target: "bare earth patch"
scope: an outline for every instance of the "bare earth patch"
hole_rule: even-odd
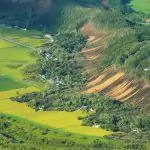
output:
[[[144,85],[145,84],[141,81],[135,81],[132,76],[126,73],[122,70],[117,69],[114,65],[111,66],[107,68],[101,73],[97,73],[97,63],[99,63],[104,55],[107,44],[105,43],[105,39],[110,34],[105,31],[97,31],[91,24],[87,24],[81,29],[81,33],[89,37],[89,39],[87,45],[88,48],[84,48],[81,53],[83,54],[84,58],[85,66],[83,70],[84,72],[85,73],[89,75],[89,80],[86,84],[85,86],[84,93],[90,94],[91,93],[99,93],[101,92],[114,98],[117,100],[122,102],[131,101],[139,105],[139,104],[143,107],[150,107],[150,84]]]

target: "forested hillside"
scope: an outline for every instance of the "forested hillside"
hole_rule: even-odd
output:
[[[0,28],[0,38],[5,41],[9,42],[12,37],[4,32],[4,29],[13,33],[13,40],[17,41],[19,36],[25,38],[18,43],[24,46],[27,38],[30,35],[28,42],[32,39],[37,40],[41,40],[39,44],[34,46],[26,45],[32,49],[29,54],[37,61],[28,64],[21,68],[21,72],[24,78],[13,81],[13,85],[18,82],[18,89],[22,82],[38,83],[41,89],[30,92],[25,91],[24,94],[17,92],[9,96],[9,101],[16,102],[25,104],[36,112],[66,111],[68,112],[83,111],[86,115],[77,117],[82,122],[82,126],[87,126],[93,128],[104,129],[113,133],[112,135],[106,135],[103,137],[99,137],[69,133],[60,129],[39,125],[18,117],[7,115],[3,112],[12,112],[0,107],[0,135],[2,139],[0,143],[0,148],[5,149],[37,149],[65,149],[86,150],[90,149],[133,150],[149,150],[150,140],[150,44],[150,23],[146,21],[150,19],[150,13],[145,13],[145,10],[137,12],[132,5],[132,0],[50,0],[2,0],[0,3],[0,24],[4,25]],[[33,37],[33,33],[37,34],[37,30],[41,32],[37,35]],[[0,79],[5,83],[0,73]],[[27,115],[22,115],[23,118],[29,115],[27,111]],[[2,88],[5,92],[8,88]],[[46,121],[50,121],[47,115]],[[33,30],[32,34],[28,33]],[[14,29],[17,34],[14,34]],[[16,116],[18,115],[16,110]]]

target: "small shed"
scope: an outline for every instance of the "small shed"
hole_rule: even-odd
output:
[[[150,68],[145,68],[144,71],[150,71]]]
[[[24,28],[20,30],[27,31],[27,30],[28,29]]]
[[[143,21],[146,22],[144,23],[150,24],[150,19],[147,19]]]
[[[44,38],[50,39],[49,40],[51,43],[54,42],[54,41],[53,37],[49,34],[45,34]]]

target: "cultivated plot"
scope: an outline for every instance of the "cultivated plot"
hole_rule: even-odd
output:
[[[136,11],[141,12],[143,12],[149,14],[150,12],[150,0],[141,0],[143,1],[139,0],[132,0],[131,3],[132,8]]]
[[[7,27],[1,24],[0,29],[0,82],[0,91],[4,90],[16,89],[25,87],[25,85],[23,81],[24,76],[23,74],[23,70],[27,65],[35,63],[36,59],[31,53],[38,47],[45,43],[48,40],[43,38],[44,34],[40,32],[35,30],[30,30],[16,29],[11,27]]]

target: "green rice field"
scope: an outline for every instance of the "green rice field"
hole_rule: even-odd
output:
[[[132,8],[136,11],[141,12],[148,14],[150,13],[150,0],[132,0],[131,3]]]
[[[24,104],[19,103],[8,100],[0,100],[0,113],[4,113],[13,115],[21,117],[29,120],[32,121],[49,126],[50,127],[61,129],[68,132],[83,134],[87,135],[100,136],[109,135],[113,133],[111,131],[107,131],[103,129],[99,128],[92,127],[82,126],[82,121],[77,119],[80,115],[81,116],[87,115],[81,111],[70,112],[60,111],[35,111],[35,110],[28,107]]]
[[[40,32],[35,30],[29,30],[25,31],[4,26],[5,25],[1,25],[0,28],[0,75],[0,91],[5,90],[3,91],[7,90],[16,89],[25,87],[25,83],[23,83],[23,79],[24,77],[22,71],[23,73],[23,70],[27,65],[32,64],[36,61],[36,58],[31,55],[31,53],[37,49],[35,48],[40,46],[47,41],[43,37],[42,39],[43,33]]]
[[[5,91],[9,90],[14,89],[14,87],[17,89],[21,88],[25,86],[24,84],[16,81],[8,77],[3,77],[5,76],[0,75],[0,91]]]

